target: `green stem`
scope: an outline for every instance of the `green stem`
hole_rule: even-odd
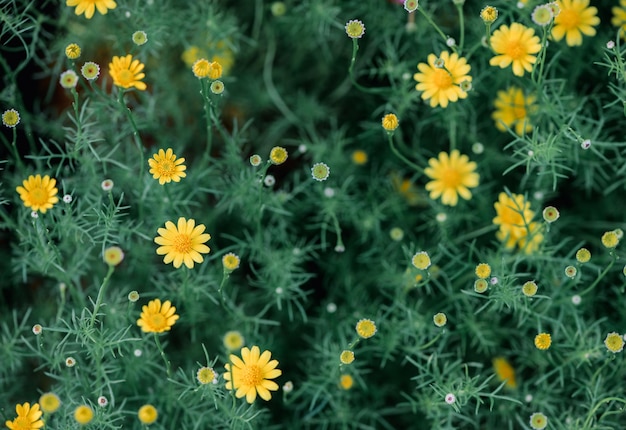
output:
[[[456,4],[456,6],[459,17],[460,35],[460,39],[458,47],[458,54],[461,55],[464,45],[464,22],[463,5],[459,4]]]
[[[98,311],[101,306],[105,290],[112,275],[114,271],[114,266],[110,265],[107,274],[104,279],[100,287],[92,315],[90,321],[89,328],[93,328]]]
[[[583,296],[593,290],[595,287],[604,277],[612,267],[615,263],[616,259],[614,257],[613,259],[610,263],[603,271],[593,283],[586,289],[582,292],[578,294],[581,296]]]
[[[166,366],[166,370],[168,378],[172,377],[171,376],[171,364],[170,362],[165,355],[165,353],[157,333],[153,333],[156,345],[164,362]]]
[[[206,122],[207,144],[205,155],[209,160],[212,147],[212,126],[211,103],[207,87],[208,83],[208,79],[200,79],[201,89],[201,93],[203,100]]]
[[[602,404],[607,403],[611,401],[615,401],[620,402],[624,404],[626,404],[626,400],[616,397],[606,397],[598,402],[594,407],[588,414],[583,426],[583,429],[588,429],[594,416],[597,411],[602,405]]]
[[[444,43],[446,42],[448,38],[442,31],[439,27],[425,11],[421,6],[418,10],[422,15],[441,37],[443,39]],[[456,47],[452,47],[453,52],[457,52],[457,51]]]
[[[390,147],[393,153],[404,162],[418,172],[418,173],[423,174],[423,169],[414,163],[409,160],[403,155],[399,152],[395,146],[393,139],[393,133],[388,133],[388,139]]]
[[[357,83],[354,74],[354,67],[356,60],[357,53],[359,48],[357,38],[352,38],[353,44],[352,56],[349,68],[349,76],[354,86],[358,89],[364,92],[372,94],[379,94],[388,90],[385,88],[368,88],[364,87]]]
[[[131,125],[133,132],[133,139],[138,150],[140,157],[140,168],[139,177],[141,181],[143,181],[144,165],[144,156],[143,145],[141,141],[137,126],[133,117],[132,112],[129,107],[125,103],[123,98],[124,96],[124,91],[120,90],[118,92],[118,100],[123,112],[127,117]]]

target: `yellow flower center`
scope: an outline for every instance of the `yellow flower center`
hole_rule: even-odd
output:
[[[449,72],[443,69],[435,69],[433,76],[433,82],[435,86],[441,89],[445,89],[449,88],[452,84],[452,77]]]
[[[170,160],[163,160],[158,166],[158,171],[161,176],[171,176],[175,171],[175,164]]]
[[[526,55],[526,51],[520,42],[516,40],[509,42],[506,48],[505,54],[510,57],[514,60],[518,60],[522,58]]]
[[[121,70],[118,75],[118,78],[119,82],[123,85],[129,85],[133,80],[133,75],[130,71],[125,69],[126,70]]]
[[[515,105],[512,110],[515,118],[517,119],[515,120],[520,120],[525,119],[527,115],[525,107],[522,105]]]
[[[191,239],[188,235],[184,234],[179,234],[174,238],[172,247],[173,246],[176,252],[185,254],[191,251],[192,247],[192,243]]]
[[[31,420],[27,417],[17,417],[13,422],[13,427],[11,427],[15,430],[31,430],[32,426],[30,425],[32,424]]]
[[[263,379],[261,370],[259,366],[255,365],[247,365],[243,370],[241,378],[243,385],[250,386],[255,386],[260,385]]]
[[[578,28],[580,21],[580,14],[573,10],[562,10],[559,16],[559,24],[563,26],[568,30]]]
[[[167,326],[165,317],[160,313],[158,313],[150,316],[150,321],[152,328],[156,330],[160,330],[166,327]]]
[[[462,184],[462,178],[460,172],[456,169],[452,167],[448,167],[443,170],[442,175],[440,181],[444,183],[445,188],[452,188],[456,189],[460,185]]]
[[[41,206],[48,202],[48,194],[46,190],[44,188],[40,187],[36,187],[31,190],[30,195],[31,201],[34,205]]]

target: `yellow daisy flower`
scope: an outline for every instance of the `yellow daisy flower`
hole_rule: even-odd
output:
[[[211,64],[206,58],[201,58],[194,62],[192,67],[192,71],[195,76],[200,79],[205,78],[209,75],[209,72],[211,68]]]
[[[82,425],[85,425],[92,421],[94,414],[93,410],[90,406],[86,405],[79,405],[74,411],[74,418],[76,422]]]
[[[340,380],[339,384],[342,389],[346,390],[350,390],[352,387],[354,383],[353,377],[347,374],[343,374],[340,376]]]
[[[171,330],[171,328],[180,317],[176,313],[176,307],[172,306],[170,301],[168,300],[162,303],[160,299],[154,299],[142,307],[142,311],[140,317],[137,321],[137,325],[141,328],[143,332],[152,333],[160,333]]]
[[[223,377],[227,381],[225,387],[229,390],[236,390],[235,395],[238,398],[246,397],[246,401],[251,404],[255,401],[257,394],[265,401],[269,401],[271,397],[270,391],[276,391],[279,387],[272,379],[276,378],[282,374],[282,371],[276,368],[278,364],[278,360],[270,360],[271,356],[271,352],[267,350],[261,354],[259,346],[253,346],[252,349],[245,347],[241,349],[241,358],[231,354],[229,358],[230,363],[225,364],[226,372]]]
[[[497,91],[497,97],[494,103],[496,109],[491,116],[495,122],[496,127],[501,131],[505,132],[508,128],[514,130],[516,134],[520,135],[531,132],[533,127],[529,117],[537,111],[537,106],[535,105],[536,97],[532,95],[525,96],[521,88],[515,87],[510,87],[506,90]]]
[[[38,403],[33,404],[31,408],[31,404],[27,402],[23,404],[17,404],[15,409],[18,416],[12,421],[7,420],[5,423],[6,427],[12,430],[36,430],[44,427],[44,422],[41,418],[42,414],[43,414]]]
[[[124,88],[130,88],[134,87],[142,91],[146,89],[147,85],[140,80],[146,76],[142,71],[145,65],[136,59],[134,61],[132,55],[129,54],[123,57],[114,56],[111,63],[109,63],[109,75],[113,78],[113,82],[116,86]]]
[[[155,251],[159,255],[165,255],[164,260],[165,265],[173,262],[174,267],[178,268],[184,263],[189,269],[193,268],[194,263],[200,263],[204,260],[201,254],[209,254],[210,248],[203,244],[211,238],[210,234],[204,233],[205,227],[203,224],[195,225],[195,220],[180,217],[176,226],[172,221],[167,221],[164,228],[159,228],[158,231],[159,236],[154,239],[154,242],[161,246]]]
[[[23,181],[23,186],[16,187],[16,191],[19,193],[20,197],[23,202],[25,207],[30,208],[34,211],[38,211],[43,213],[52,208],[54,204],[58,202],[56,183],[56,180],[46,175],[42,178],[39,174],[35,176],[30,175],[28,179]]]
[[[545,414],[537,412],[536,412],[531,415],[530,420],[530,425],[533,430],[542,430],[546,428],[548,421],[548,419]]]
[[[523,76],[525,71],[531,72],[533,65],[536,61],[536,57],[531,54],[536,54],[541,50],[541,46],[539,37],[535,35],[535,30],[518,23],[512,23],[510,27],[506,25],[502,25],[495,31],[490,39],[491,46],[493,50],[497,55],[490,59],[490,65],[505,68],[512,65],[513,73],[517,76]]]
[[[39,400],[39,403],[42,411],[49,414],[56,412],[59,408],[61,404],[60,398],[56,394],[49,392],[51,393],[46,393],[42,394]]]
[[[542,350],[547,350],[551,345],[552,340],[551,339],[551,335],[547,333],[541,333],[535,336],[534,343],[537,349]]]
[[[177,158],[172,149],[168,147],[167,151],[161,149],[156,153],[148,161],[150,168],[149,172],[153,175],[154,179],[158,179],[160,184],[163,185],[172,181],[179,182],[181,178],[186,177],[186,167],[184,164],[185,158]]]
[[[73,60],[79,58],[81,54],[81,49],[79,45],[75,43],[70,43],[72,44],[67,45],[65,49],[65,54],[67,58]]]
[[[429,166],[423,171],[432,181],[428,182],[425,187],[430,193],[430,198],[434,200],[441,197],[442,204],[452,206],[457,206],[459,194],[465,200],[471,199],[472,195],[469,188],[473,188],[479,185],[479,174],[474,172],[476,168],[476,162],[470,162],[467,155],[461,155],[458,150],[454,150],[449,154],[442,152],[439,154],[438,159],[432,157],[429,161]]]
[[[557,3],[560,9],[560,13],[555,17],[551,34],[555,41],[560,41],[564,36],[568,46],[578,46],[582,44],[582,35],[593,36],[597,33],[594,27],[600,23],[600,19],[596,16],[598,11],[596,7],[589,6],[589,0],[558,0]]]
[[[491,274],[492,269],[491,268],[489,264],[485,263],[481,263],[476,266],[475,271],[476,276],[481,279],[485,279],[488,278]]]
[[[607,348],[610,352],[617,353],[622,351],[624,347],[624,340],[622,336],[615,332],[610,333],[605,337],[604,343]]]
[[[228,272],[231,272],[239,268],[240,264],[240,257],[233,253],[232,252],[225,254],[222,258],[222,262],[224,270]]]
[[[226,348],[231,351],[237,350],[243,347],[245,340],[242,334],[238,331],[228,331],[223,338],[223,343]]]
[[[496,375],[500,381],[506,381],[506,386],[509,388],[515,388],[517,387],[515,370],[506,358],[502,357],[497,357],[493,359],[493,365],[494,371]]]
[[[282,147],[276,146],[271,149],[269,157],[270,161],[274,164],[278,165],[282,164],[286,161],[288,157],[288,153],[286,149]]]
[[[445,109],[450,102],[454,102],[467,97],[467,92],[462,89],[460,85],[463,82],[471,82],[472,77],[467,74],[471,71],[471,66],[467,64],[467,60],[455,53],[449,54],[446,50],[440,54],[439,58],[432,54],[427,57],[428,64],[420,63],[417,67],[420,73],[414,74],[414,80],[419,83],[415,87],[417,91],[423,91],[420,97],[424,100],[430,100],[430,107],[440,106]]]
[[[19,124],[20,120],[20,116],[18,111],[14,109],[10,109],[5,111],[4,111],[2,115],[2,123],[7,127],[12,128]]]
[[[620,5],[612,7],[612,17],[611,22],[613,26],[620,27],[620,34],[623,38],[626,33],[626,0],[620,0]]]
[[[377,331],[377,326],[376,328],[375,322],[369,319],[362,319],[358,321],[355,329],[357,333],[361,338],[366,339],[371,337],[375,335]]]
[[[101,15],[106,15],[109,9],[115,9],[117,6],[115,0],[66,0],[66,5],[72,7],[76,6],[75,13],[77,15],[85,14],[85,18],[90,19],[92,18],[96,8]]]
[[[141,407],[138,411],[138,418],[140,422],[146,425],[153,424],[157,420],[158,416],[158,411],[153,405],[147,404]]]
[[[530,203],[526,201],[523,195],[513,194],[510,196],[503,192],[499,196],[498,200],[494,205],[496,212],[496,216],[493,220],[493,223],[500,226],[500,230],[496,235],[499,240],[506,241],[505,245],[508,249],[514,247],[521,239],[526,238],[532,230],[530,225],[536,223],[530,223],[535,214],[530,208]]]
[[[200,384],[205,385],[211,383],[217,383],[217,374],[213,368],[207,367],[206,366],[199,369],[196,374],[196,378]]]

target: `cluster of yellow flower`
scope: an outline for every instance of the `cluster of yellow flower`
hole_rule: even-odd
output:
[[[506,248],[512,249],[517,246],[520,250],[528,254],[536,251],[543,240],[542,225],[536,221],[532,221],[535,214],[530,208],[530,204],[523,195],[513,194],[509,194],[502,192],[499,196],[498,200],[494,205],[496,212],[496,216],[492,222],[500,227],[495,236],[505,244]]]

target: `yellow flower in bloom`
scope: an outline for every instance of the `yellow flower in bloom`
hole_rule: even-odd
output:
[[[531,415],[530,420],[530,425],[533,430],[542,430],[546,428],[548,421],[548,419],[545,414],[537,412]]]
[[[356,327],[356,331],[359,336],[364,339],[370,338],[370,337],[374,336],[377,331],[377,328],[374,321],[367,319],[362,319],[358,321]]]
[[[82,425],[85,425],[92,421],[94,413],[91,407],[87,405],[79,405],[74,411],[74,418],[76,422]]]
[[[490,39],[491,46],[493,50],[497,55],[490,59],[490,65],[505,68],[512,65],[513,73],[517,76],[523,76],[525,71],[532,72],[532,65],[536,62],[536,58],[533,54],[538,53],[541,49],[540,39],[535,34],[534,30],[518,23],[512,23],[510,27],[506,25],[501,26],[495,31]]]
[[[517,245],[527,253],[533,252],[543,240],[543,236],[540,232],[541,228],[539,224],[531,221],[534,216],[534,212],[530,208],[530,203],[526,201],[523,195],[513,194],[510,196],[503,192],[499,194],[499,199],[494,205],[496,212],[496,216],[493,220],[493,224],[501,226],[495,236],[500,240],[504,242],[507,248],[512,248]]]
[[[269,157],[271,162],[274,164],[278,165],[282,164],[286,161],[288,157],[288,153],[286,149],[282,147],[276,146],[271,149]]]
[[[117,266],[123,261],[124,257],[124,253],[121,248],[116,246],[106,248],[103,255],[103,259],[106,264],[110,266]]]
[[[352,162],[357,165],[363,165],[367,163],[368,159],[368,155],[365,151],[361,150],[355,150],[352,154]]]
[[[491,273],[491,268],[489,264],[485,263],[481,263],[476,266],[475,271],[476,276],[481,279],[485,279],[489,277]]]
[[[504,90],[497,91],[497,97],[494,103],[496,110],[493,112],[492,117],[498,130],[505,132],[507,128],[512,129],[519,135],[531,132],[533,127],[529,117],[537,111],[536,97],[532,95],[525,96],[523,90],[514,86]]]
[[[227,381],[225,387],[229,390],[236,390],[235,395],[238,398],[246,397],[246,401],[251,404],[256,399],[257,393],[264,401],[268,401],[272,398],[270,391],[276,391],[279,387],[272,379],[276,378],[282,374],[282,371],[276,368],[278,365],[278,360],[271,360],[271,352],[267,350],[261,354],[259,346],[253,346],[252,349],[245,347],[241,349],[241,358],[231,354],[229,358],[231,363],[225,364],[226,372],[223,377]]]
[[[15,409],[18,416],[12,421],[5,421],[5,426],[12,430],[36,430],[44,427],[44,422],[41,418],[42,414],[39,404],[36,403],[31,406],[29,402],[22,404],[17,404]]]
[[[56,180],[46,175],[42,178],[39,174],[35,176],[30,175],[28,179],[23,181],[23,186],[16,187],[16,191],[19,193],[20,197],[23,202],[25,207],[30,208],[34,211],[39,211],[43,213],[52,208],[54,204],[58,202],[56,183]]]
[[[180,217],[176,226],[172,221],[167,221],[164,228],[157,229],[159,235],[153,241],[161,246],[155,251],[159,255],[165,255],[164,260],[165,265],[173,262],[174,267],[178,268],[184,263],[189,269],[193,268],[194,263],[200,263],[204,260],[201,254],[209,254],[210,248],[203,243],[211,239],[210,234],[204,232],[206,227],[203,224],[195,225],[195,220]]]
[[[474,290],[478,293],[484,293],[488,288],[489,284],[486,279],[477,279],[474,284]]]
[[[91,62],[87,62],[82,66],[81,71],[82,75],[88,80],[90,81],[96,79],[99,75],[100,71],[100,67],[97,63]]]
[[[352,388],[354,381],[351,375],[343,374],[340,377],[340,384],[341,388],[345,390],[349,390]]]
[[[620,34],[623,38],[626,33],[626,0],[620,0],[620,5],[612,7],[612,12],[613,16],[611,20],[612,25],[620,28]]]
[[[576,259],[579,263],[585,263],[589,261],[590,261],[591,255],[590,251],[588,249],[584,248],[580,248],[576,253],[575,255]]]
[[[353,351],[349,350],[344,350],[340,355],[340,362],[343,364],[347,365],[352,363],[355,359],[355,355]]]
[[[196,378],[199,383],[205,385],[211,383],[217,383],[217,373],[212,368],[208,367],[202,367],[197,371]]]
[[[423,91],[420,97],[424,100],[430,100],[430,107],[440,106],[446,108],[449,102],[454,102],[467,97],[467,92],[462,89],[460,85],[463,82],[471,82],[473,78],[467,74],[471,71],[471,66],[467,64],[467,60],[455,53],[451,54],[444,50],[438,58],[433,54],[430,54],[427,59],[428,63],[420,63],[417,67],[420,73],[414,74],[414,80],[419,83],[415,87],[417,91]]]
[[[14,109],[10,109],[3,112],[2,117],[2,123],[7,127],[12,128],[16,126],[19,122],[20,120],[20,116],[18,111]]]
[[[150,167],[150,172],[153,176],[154,179],[158,179],[160,184],[163,185],[172,181],[176,182],[180,182],[181,178],[186,177],[186,167],[184,164],[185,158],[178,158],[169,147],[165,152],[162,148],[147,161]]]
[[[225,270],[229,272],[231,272],[239,268],[240,264],[240,257],[235,254],[231,252],[226,254],[225,254],[222,259],[222,263]]]
[[[115,9],[117,6],[115,0],[66,0],[66,5],[72,7],[76,6],[75,13],[77,15],[85,14],[85,18],[90,19],[93,17],[96,7],[100,14],[105,15],[109,9]]]
[[[140,317],[137,321],[137,325],[141,328],[143,332],[152,333],[160,333],[171,330],[171,328],[180,317],[175,313],[176,309],[168,299],[162,303],[160,299],[154,299],[142,307],[142,311]]]
[[[208,40],[204,48],[193,45],[186,49],[181,56],[182,59],[188,67],[192,67],[196,61],[203,58],[208,60],[208,62],[216,62],[221,65],[223,74],[227,74],[234,63],[234,55],[232,49],[232,44],[227,40],[220,40],[216,42]],[[207,39],[205,36],[203,40]]]
[[[423,251],[419,251],[421,252],[418,252],[413,256],[411,261],[413,266],[421,270],[426,270],[431,264],[431,260],[427,252]]]
[[[386,114],[382,119],[382,126],[386,131],[390,132],[395,130],[399,125],[399,121],[396,115],[392,113],[388,114]]]
[[[446,325],[447,321],[447,316],[444,314],[446,313],[438,313],[433,316],[433,320],[434,324],[438,327],[442,327]]]
[[[538,289],[538,288],[537,284],[533,281],[528,281],[523,284],[522,289],[523,294],[528,297],[533,297],[536,293]]]
[[[602,235],[601,240],[602,244],[607,248],[611,249],[616,247],[617,246],[619,242],[619,238],[615,231],[608,231],[610,232],[606,232]]]
[[[493,359],[493,365],[494,371],[496,375],[500,381],[506,381],[506,386],[509,388],[516,388],[516,377],[515,370],[506,358],[502,357],[497,357]]]
[[[429,161],[429,166],[423,171],[432,181],[428,182],[425,187],[427,191],[430,191],[430,198],[434,200],[441,197],[442,204],[452,206],[457,206],[459,194],[465,200],[471,199],[472,195],[469,189],[478,186],[479,182],[479,174],[474,172],[476,168],[476,162],[470,162],[467,155],[461,155],[458,150],[453,150],[449,155],[443,151],[439,154],[438,159],[432,157]]]
[[[560,9],[560,13],[555,17],[551,35],[557,42],[565,37],[567,45],[572,46],[577,46],[582,44],[582,35],[591,36],[595,36],[596,30],[592,27],[600,24],[600,19],[596,16],[598,11],[596,7],[589,7],[589,0],[558,0],[557,3]]]
[[[536,338],[535,336],[534,343],[536,347],[537,348],[541,350],[547,350],[551,345],[551,335],[547,333],[541,333],[536,336]]]
[[[346,23],[345,28],[346,33],[349,37],[353,39],[360,38],[364,35],[365,31],[365,26],[361,21],[357,20],[351,20]]]
[[[624,340],[622,336],[615,332],[610,333],[605,337],[604,343],[607,348],[610,352],[617,353],[622,351],[624,347]]]
[[[124,88],[130,88],[134,87],[140,90],[145,90],[148,86],[140,80],[146,76],[142,71],[145,67],[143,63],[136,59],[134,61],[131,53],[123,57],[114,56],[111,63],[109,63],[109,75],[113,78],[113,82],[116,86]]]
[[[153,405],[147,404],[141,407],[138,411],[138,418],[140,422],[146,425],[150,425],[156,421],[158,417],[158,411]]]
[[[61,404],[60,398],[56,394],[52,393],[45,393],[40,396],[39,402],[41,409],[44,413],[48,413],[48,414],[56,412],[59,408]]]
[[[81,50],[80,46],[74,43],[70,43],[72,44],[67,45],[65,49],[65,54],[67,58],[73,60],[79,58],[81,54]]]
[[[242,334],[238,331],[228,331],[223,338],[223,343],[226,348],[231,351],[237,350],[243,347],[245,340]]]

